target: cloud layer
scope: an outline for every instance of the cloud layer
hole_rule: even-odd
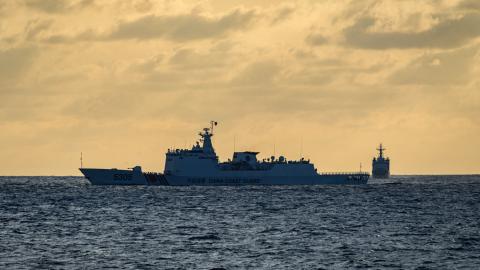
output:
[[[375,23],[375,19],[368,17],[358,19],[355,24],[349,27],[344,30],[345,40],[347,45],[366,49],[417,48],[452,48],[461,46],[466,44],[470,41],[480,36],[480,13],[470,13],[464,15],[460,18],[445,19],[427,30],[416,32],[384,32],[369,30]]]
[[[254,20],[255,16],[254,11],[245,11],[236,10],[217,18],[211,18],[194,14],[171,16],[158,16],[150,15],[132,21],[120,23],[114,31],[105,37],[107,39],[144,39],[165,38],[177,41],[183,41],[210,38],[222,36],[229,32],[246,28]]]
[[[357,168],[358,163],[369,164],[379,141],[386,144],[394,161],[395,173],[478,173],[480,142],[474,138],[480,133],[480,54],[480,10],[476,1],[328,1],[292,3],[288,1],[160,1],[138,0],[112,1],[86,0],[25,0],[0,2],[0,120],[1,174],[77,174],[78,152],[84,152],[88,166],[126,167],[139,164],[152,171],[162,170],[163,150],[170,147],[188,145],[194,141],[196,131],[212,119],[220,122],[215,140],[221,160],[230,157],[233,136],[237,141],[237,150],[257,150],[269,156],[274,142],[278,151],[292,159],[298,157],[299,141],[304,141],[305,153],[323,170],[349,170]],[[462,161],[453,165],[452,159]]]

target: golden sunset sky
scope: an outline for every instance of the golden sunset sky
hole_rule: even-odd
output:
[[[190,147],[197,139],[197,132],[212,120],[220,122],[215,131],[214,144],[221,161],[231,157],[235,140],[236,150],[260,151],[259,158],[271,156],[275,145],[276,156],[283,154],[289,159],[298,159],[301,153],[315,163],[319,171],[355,171],[362,162],[364,170],[371,170],[371,160],[380,141],[386,146],[393,174],[480,173],[480,0],[470,0],[315,1],[213,0],[209,1],[99,0],[2,0],[0,6],[0,175],[79,175],[80,151],[84,157],[84,167],[124,168],[139,164],[147,171],[163,171],[164,153],[171,147]]]

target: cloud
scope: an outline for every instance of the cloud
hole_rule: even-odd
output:
[[[27,7],[48,13],[62,13],[81,8],[88,6],[94,3],[94,0],[81,0],[77,1],[55,0],[25,0],[25,4]]]
[[[25,30],[25,36],[26,40],[33,40],[40,34],[45,31],[49,29],[52,24],[53,21],[49,20],[43,21],[36,19],[37,20],[32,20],[27,23]]]
[[[21,47],[17,48],[14,48],[2,51],[0,51],[0,86],[4,82],[9,82],[17,78],[27,71],[33,62],[34,58],[37,54],[37,49],[33,47]]]
[[[192,49],[188,49],[184,48],[177,51],[170,57],[169,62],[170,66],[173,68],[184,70],[194,69],[198,70],[213,69],[222,69],[227,67],[227,64],[231,57],[228,51],[214,50],[209,50],[206,52],[198,52]]]
[[[142,109],[141,105],[146,103],[146,99],[145,95],[139,94],[132,89],[124,88],[120,88],[113,90],[109,89],[95,95],[82,97],[77,99],[71,104],[65,107],[62,112],[67,115],[81,115],[88,118],[95,119],[118,119],[119,117],[123,119],[131,118],[137,115],[138,111]]]
[[[305,40],[307,44],[314,46],[318,46],[326,44],[329,41],[323,35],[316,33],[310,33]]]
[[[197,14],[165,15],[147,15],[131,21],[124,21],[120,23],[110,31],[103,33],[99,33],[93,29],[88,29],[76,35],[55,34],[44,38],[43,41],[50,43],[70,43],[80,41],[105,41],[128,40],[142,40],[163,39],[180,42],[194,40],[209,39],[224,36],[232,32],[245,29],[255,20],[257,16],[253,10],[245,11],[238,9],[222,16],[216,17],[208,17]]]
[[[6,3],[4,2],[0,2],[0,14],[3,14],[6,9]]]
[[[271,22],[272,25],[285,20],[289,18],[295,11],[295,8],[290,6],[285,6],[277,10]]]
[[[254,11],[246,11],[236,10],[220,17],[212,18],[195,14],[168,16],[161,16],[149,15],[132,21],[120,23],[116,29],[104,38],[108,40],[135,39],[148,39],[163,38],[178,41],[184,41],[211,38],[224,35],[229,32],[246,28],[254,19],[255,15]]]
[[[153,7],[153,3],[149,0],[140,0],[133,3],[135,10],[139,12],[146,12],[150,11]]]
[[[232,79],[232,84],[239,86],[247,86],[262,85],[271,84],[282,68],[275,61],[269,60],[264,61],[260,61],[250,64]]]
[[[162,63],[164,56],[160,54],[159,54],[152,57],[146,58],[148,59],[143,59],[132,64],[130,66],[127,71],[130,73],[132,72],[135,73],[145,74],[153,72]]]
[[[192,48],[184,48],[176,49],[169,55],[165,54],[134,61],[127,69],[129,78],[133,78],[132,83],[138,85],[133,88],[158,91],[164,91],[170,89],[178,89],[179,86],[184,87],[195,86],[198,88],[206,87],[206,85],[217,85],[224,82],[229,79],[228,75],[231,68],[236,64],[230,53],[229,45],[222,42],[206,50],[199,50]]]
[[[321,153],[324,147],[332,153],[345,142],[341,133],[350,133],[355,140],[350,145],[374,145],[377,141],[390,141],[399,150],[406,140],[412,148],[425,146],[436,134],[448,134],[450,138],[440,145],[455,145],[458,142],[471,141],[479,133],[480,39],[472,26],[479,12],[474,10],[475,0],[436,4],[430,1],[309,1],[285,5],[271,1],[243,1],[238,9],[238,1],[152,1],[152,0],[96,1],[91,6],[82,8],[80,0],[49,1],[0,0],[0,141],[3,142],[2,173],[79,173],[73,170],[81,150],[92,158],[91,166],[124,166],[119,162],[138,162],[158,171],[158,155],[148,149],[183,145],[183,138],[190,138],[190,132],[214,117],[221,122],[217,150],[222,154],[231,151],[228,142],[238,130],[251,130],[252,126],[273,125],[263,130],[266,143],[260,143],[252,149],[266,150],[269,140],[285,140],[284,145],[298,134],[283,132],[286,125],[311,135],[311,153]],[[349,150],[349,159],[339,158],[338,167],[367,161],[371,150]],[[139,159],[127,151],[137,152],[139,144],[147,150]],[[364,50],[359,48],[420,48],[411,50]],[[330,168],[320,154],[316,163]],[[356,27],[356,32],[345,36],[349,26]],[[402,166],[402,156],[395,154],[398,166]],[[447,124],[456,121],[467,123],[452,127]],[[471,133],[471,136],[455,136],[455,132]],[[478,157],[472,155],[472,163],[478,164]],[[403,157],[403,164],[408,164],[408,154]],[[74,160],[58,165],[58,160]],[[459,162],[468,162],[468,158],[460,157]],[[345,37],[346,44],[338,44]]]
[[[345,45],[367,49],[390,49],[395,48],[399,49],[414,48],[452,48],[462,46],[474,38],[480,36],[480,13],[469,13],[460,18],[446,19],[428,30],[417,32],[374,32],[368,29],[375,24],[375,19],[368,17],[357,20],[355,24],[345,29],[343,33],[345,38]]]
[[[330,83],[341,73],[346,71],[342,70],[337,70],[327,69],[323,70],[318,68],[304,68],[299,71],[289,75],[287,82],[292,85],[296,85],[304,87],[317,87],[325,85]]]
[[[475,57],[478,51],[478,46],[459,49],[451,52],[443,52],[424,55],[414,60],[406,66],[391,75],[390,82],[397,84],[412,84],[435,85],[446,85],[465,84],[472,78],[471,74],[475,61]]]
[[[84,31],[76,35],[74,35],[54,34],[47,36],[43,37],[40,39],[41,41],[53,44],[72,43],[83,41],[104,41],[105,39],[106,38],[92,30],[93,29],[88,29]]]
[[[480,11],[480,2],[477,0],[463,0],[457,5],[457,9],[458,8],[462,10],[479,11]]]

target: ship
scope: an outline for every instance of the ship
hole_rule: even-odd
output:
[[[205,128],[197,134],[201,137],[190,149],[168,149],[166,153],[165,164],[163,173],[143,172],[140,165],[126,170],[90,168],[79,168],[92,185],[138,185],[205,186],[258,185],[332,185],[345,184],[350,185],[367,184],[370,175],[365,172],[319,173],[310,160],[303,158],[296,160],[288,160],[283,156],[277,157],[273,156],[260,160],[256,157],[260,152],[248,151],[234,151],[232,159],[220,162],[212,143],[213,131],[218,122],[212,121],[209,128]]]
[[[388,157],[384,157],[384,153],[385,149],[381,143],[377,149],[378,153],[379,152],[378,156],[373,158],[372,163],[372,177],[375,178],[389,178],[390,176],[390,161]]]

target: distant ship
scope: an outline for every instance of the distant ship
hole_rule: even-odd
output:
[[[258,152],[246,151],[233,153],[233,159],[220,163],[212,144],[213,129],[217,122],[211,121],[211,128],[205,128],[199,133],[200,141],[193,145],[191,149],[169,149],[166,154],[164,173],[144,173],[139,165],[129,170],[107,169],[81,168],[79,169],[93,185],[168,185],[179,186],[202,185],[208,186],[249,185],[301,185],[340,184],[367,184],[370,175],[364,172],[342,173],[318,173],[313,164],[303,158],[299,160],[288,160],[283,156],[276,158],[275,156],[259,161],[257,157]]]
[[[380,152],[379,153],[378,157],[374,157],[372,163],[372,177],[377,178],[389,178],[390,174],[390,161],[388,157],[385,158],[383,152],[387,149],[383,148],[383,144],[380,144],[379,148],[376,149]]]

